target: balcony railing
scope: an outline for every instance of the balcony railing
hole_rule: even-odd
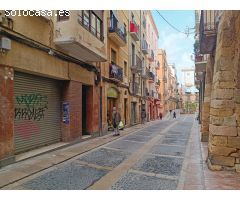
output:
[[[221,11],[207,10],[203,10],[205,11],[201,11],[200,26],[199,25],[200,31],[199,29],[200,37],[200,53],[203,54],[211,54],[214,50],[216,46],[216,41],[218,24],[222,13]]]
[[[154,54],[153,50],[149,50],[149,53],[148,58],[150,62],[153,62],[154,60]]]
[[[135,41],[139,41],[140,36],[139,31],[139,27],[136,23],[135,21],[131,21],[130,24],[130,33],[133,38]]]
[[[152,73],[154,72],[148,72],[149,82],[154,83],[155,77],[156,76]]]
[[[109,67],[109,78],[119,81],[123,81],[123,69],[119,66],[118,66],[115,64],[110,64]]]
[[[144,55],[148,54],[148,44],[146,40],[143,40],[142,43],[142,50],[143,54],[146,54]]]
[[[127,42],[126,37],[126,33],[123,27],[119,25],[119,21],[117,19],[113,14],[109,20],[109,37],[116,43],[120,46],[125,46]]]
[[[142,61],[140,57],[136,55],[131,55],[131,69],[133,73],[138,73],[142,72]]]

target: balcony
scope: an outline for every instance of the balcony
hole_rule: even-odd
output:
[[[83,20],[82,14],[75,10],[71,11],[71,16],[68,20],[62,21],[58,21],[54,22],[54,33],[55,31],[53,42],[54,40],[55,45],[59,47],[63,52],[71,56],[81,60],[85,62],[103,62],[107,60],[107,47],[104,42],[105,34],[107,33],[96,30],[90,23]]]
[[[207,55],[203,55],[199,54],[201,55],[196,55],[195,58],[195,72],[205,72],[206,70],[207,59]]]
[[[200,36],[199,34],[200,46],[200,53],[203,54],[212,54],[216,46],[217,30],[218,25],[220,17],[222,12],[221,11],[207,10],[203,10],[205,11],[201,11],[201,14],[199,30]]]
[[[154,83],[155,79],[155,74],[154,76],[153,72],[148,72],[149,83]]]
[[[131,58],[131,67],[132,73],[141,73],[142,71],[142,61],[139,56],[135,55],[132,55]]]
[[[111,40],[119,46],[122,47],[126,46],[127,41],[126,38],[126,34],[123,28],[123,26],[120,26],[118,21],[116,17],[113,14],[109,20],[109,31],[108,35]]]
[[[135,21],[131,21],[130,24],[130,34],[135,41],[139,41],[140,37],[139,31],[139,27],[136,23]]]
[[[123,69],[119,66],[115,64],[110,64],[109,67],[109,78],[113,80],[118,82],[121,81],[122,83],[123,79]]]
[[[146,40],[143,40],[142,43],[142,50],[143,54],[147,55],[148,53],[148,44]]]
[[[153,62],[154,60],[154,54],[153,50],[150,50],[149,48],[148,58],[150,62]]]

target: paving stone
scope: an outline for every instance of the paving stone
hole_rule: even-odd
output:
[[[153,173],[166,175],[171,176],[179,176],[181,170],[183,159],[181,158],[167,157],[151,155],[148,155],[144,157],[133,167],[133,169],[146,172],[151,172]]]
[[[79,160],[94,164],[101,166],[114,167],[118,165],[126,159],[128,155],[128,153],[117,150],[113,150],[104,148],[100,148],[100,149],[94,151],[78,159]]]
[[[136,135],[148,137],[152,138],[156,136],[157,135],[150,131],[140,131],[131,135]]]
[[[174,134],[176,135],[170,134],[166,135],[165,134],[165,138],[172,139],[187,140],[189,139],[189,136],[187,135],[178,135]]]
[[[144,175],[131,172],[130,172],[121,177],[112,187],[112,189],[119,190],[172,190],[177,188],[177,181],[175,180],[171,180],[160,178],[156,178],[158,177]]]
[[[175,145],[182,146],[186,146],[188,141],[186,140],[181,140],[170,138],[164,138],[163,140],[158,143],[162,144]]]
[[[131,135],[124,138],[123,140],[127,140],[141,142],[146,142],[150,140],[152,138],[150,137],[145,137],[141,135],[133,134],[135,135]]]
[[[122,139],[123,140],[119,140],[115,142],[111,143],[108,145],[106,146],[112,148],[117,149],[128,152],[132,152],[130,153],[134,152],[139,149],[142,145],[141,143],[132,142],[130,141],[126,141]]]
[[[175,146],[159,145],[155,145],[150,151],[150,153],[164,155],[180,156],[184,156],[185,150],[185,148],[183,147]]]
[[[67,165],[55,170],[46,173],[24,184],[23,183],[23,187],[27,189],[38,190],[70,190],[85,189],[91,185],[102,177],[108,173],[108,171],[106,170],[98,170],[94,168],[83,166],[82,166],[78,164],[70,163],[72,164]]]

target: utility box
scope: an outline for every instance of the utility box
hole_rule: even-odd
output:
[[[11,40],[10,39],[5,37],[1,37],[0,40],[0,49],[9,51],[10,49],[11,51]]]

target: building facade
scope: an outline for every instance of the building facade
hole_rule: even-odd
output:
[[[159,116],[160,106],[160,100],[157,92],[156,83],[158,80],[157,74],[156,72],[159,67],[159,61],[157,60],[157,56],[156,56],[158,48],[158,42],[159,34],[155,23],[150,11],[148,11],[146,17],[147,28],[146,29],[148,48],[147,61],[146,63],[147,69],[146,69],[148,77],[146,84],[147,102],[147,117],[148,121],[153,120],[154,120]]]
[[[127,127],[141,122],[141,109],[145,109],[147,113],[147,120],[155,120],[160,112],[160,97],[157,91],[160,83],[157,73],[159,63],[156,56],[158,37],[158,31],[150,11],[94,10],[68,11],[53,11],[53,17],[33,16],[21,16],[9,17],[5,16],[5,11],[1,11],[0,30],[1,47],[0,64],[0,69],[2,113],[0,115],[0,125],[1,131],[0,142],[1,146],[0,155],[0,166],[13,162],[16,155],[30,150],[62,141],[69,142],[102,135],[112,128],[112,110],[115,106],[120,112],[123,122]]]
[[[0,68],[1,92],[0,98],[2,103],[2,111],[0,115],[1,139],[0,137],[1,148],[0,155],[1,165],[8,163],[13,161],[15,155],[29,150],[61,141],[69,142],[77,138],[81,138],[85,135],[98,135],[100,128],[100,89],[99,85],[100,81],[100,63],[107,61],[107,30],[102,29],[107,25],[107,13],[103,11],[70,11],[70,16],[67,12],[61,17],[56,10],[52,18],[32,16],[28,17],[24,16],[6,17],[2,10],[0,35],[1,43]]]

